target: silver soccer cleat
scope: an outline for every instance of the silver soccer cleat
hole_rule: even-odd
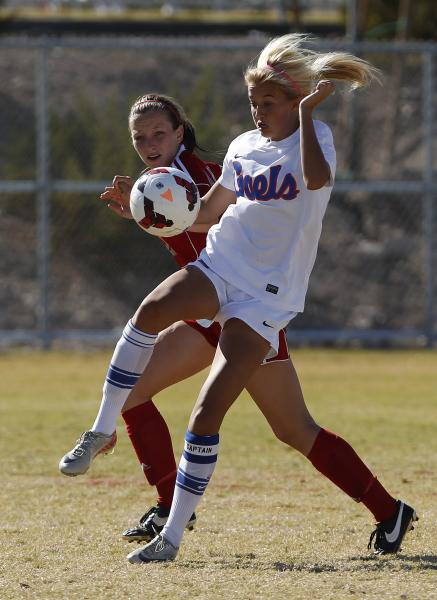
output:
[[[141,549],[138,549],[130,553],[127,558],[130,563],[137,564],[152,562],[170,561],[174,560],[178,552],[178,548],[176,548],[160,534],[148,544]]]
[[[59,469],[62,474],[69,476],[75,476],[83,474],[88,470],[93,459],[99,454],[104,453],[106,454],[113,450],[117,440],[117,436],[115,431],[110,436],[102,433],[90,431],[85,431],[77,441],[76,446],[62,458],[59,464]]]

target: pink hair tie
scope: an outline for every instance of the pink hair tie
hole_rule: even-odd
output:
[[[284,79],[288,81],[288,82],[291,86],[298,96],[303,96],[305,95],[302,89],[299,85],[287,72],[280,68],[273,65],[267,64],[267,68],[273,71]]]

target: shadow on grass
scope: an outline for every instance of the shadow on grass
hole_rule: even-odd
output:
[[[336,572],[341,570],[338,566],[331,564],[292,563],[274,562],[273,565],[273,569],[282,572],[289,571],[298,572],[317,573]]]
[[[278,571],[283,572],[288,571],[314,573],[345,571],[340,565],[328,564],[299,563],[267,562],[257,559],[252,561],[237,559],[232,560],[226,559],[213,559],[207,560],[184,561],[178,565],[189,570],[194,569],[209,568],[213,565],[218,566],[224,570],[243,570],[268,571]]]
[[[416,555],[412,556],[406,555],[398,555],[397,558],[401,561],[409,561],[413,563],[420,563],[420,567],[419,570],[437,570],[437,556],[429,555]]]
[[[418,572],[432,570],[437,570],[437,556],[429,555],[398,555],[394,557],[363,556],[344,559],[329,563],[294,562],[286,563],[280,561],[272,563],[261,560],[251,553],[246,555],[238,555],[231,559],[221,559],[217,557],[213,557],[209,560],[184,561],[180,566],[190,569],[208,568],[213,564],[226,570],[231,569],[263,570],[267,571],[319,573],[352,572],[413,571]]]
[[[327,572],[335,572],[339,571],[343,572],[370,571],[374,572],[387,570],[404,571],[416,571],[437,570],[437,557],[430,555],[419,555],[411,556],[398,554],[396,557],[388,556],[384,557],[372,556],[353,557],[349,559],[341,559],[335,563],[312,564],[310,563],[293,563],[289,564],[277,562],[273,566],[275,570],[282,571]]]

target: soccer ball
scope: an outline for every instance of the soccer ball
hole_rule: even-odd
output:
[[[191,177],[180,170],[172,167],[162,167],[151,169],[142,175],[135,183],[130,194],[130,209],[136,223],[147,232],[158,237],[169,237],[177,235],[183,232],[194,223],[200,208],[200,199],[198,190]]]

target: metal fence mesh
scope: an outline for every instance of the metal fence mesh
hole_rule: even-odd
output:
[[[240,40],[154,40],[131,42],[116,38],[110,40],[86,39],[34,41],[13,39],[0,46],[0,78],[8,83],[0,95],[0,161],[1,261],[0,326],[3,342],[21,338],[52,338],[88,332],[91,337],[122,327],[143,296],[176,267],[160,242],[144,234],[131,223],[119,219],[98,203],[98,194],[116,173],[136,176],[141,167],[130,144],[126,121],[131,101],[148,90],[173,95],[182,103],[195,125],[201,145],[216,152],[211,158],[220,160],[230,140],[251,125],[241,72],[266,41],[262,39],[244,43]],[[400,47],[398,52],[364,44],[353,50],[383,69],[383,85],[350,96],[341,87],[316,116],[331,125],[336,140],[338,159],[337,182],[326,217],[318,257],[310,283],[305,313],[293,322],[292,338],[339,340],[347,329],[357,337],[378,340],[406,334],[416,340],[424,335],[431,344],[435,331],[436,290],[433,275],[436,265],[436,199],[435,128],[433,111],[436,46]]]

